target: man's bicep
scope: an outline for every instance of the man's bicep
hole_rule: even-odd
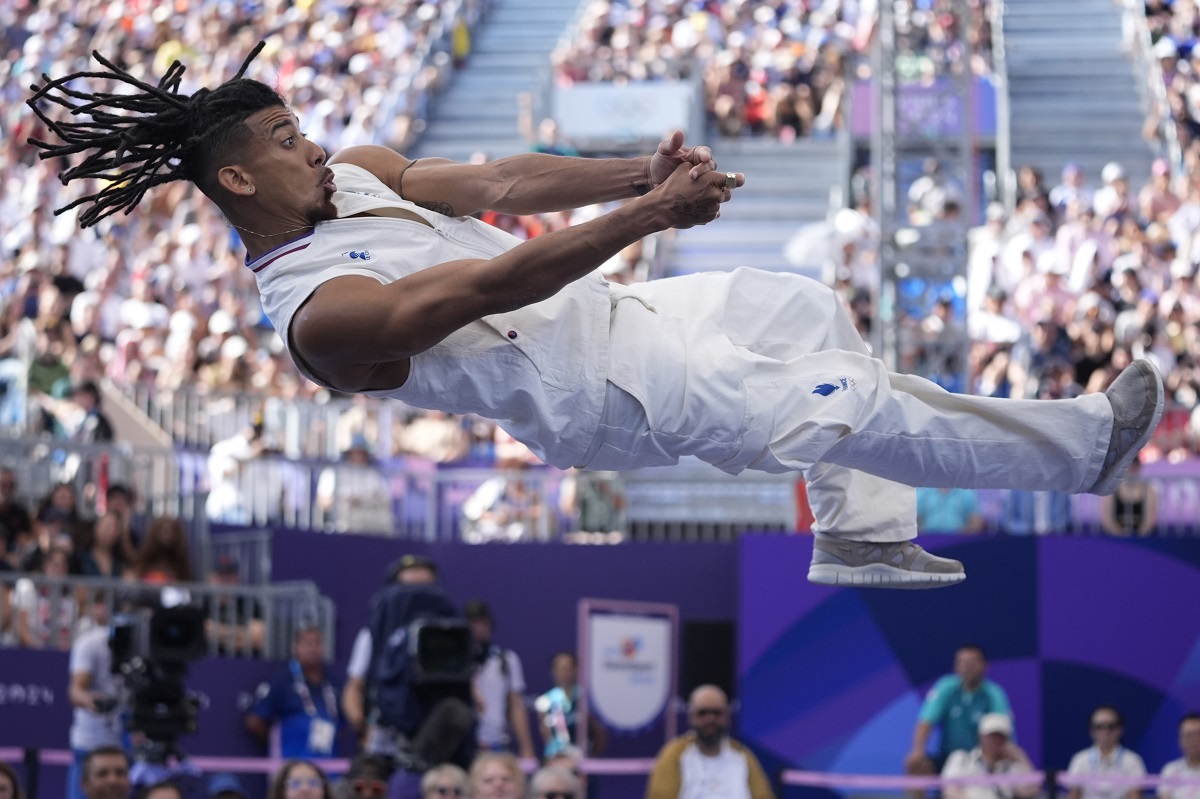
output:
[[[475,289],[471,274],[477,261],[455,261],[434,266],[388,284],[382,284],[374,278],[360,275],[348,275],[334,278],[319,286],[297,312],[290,331],[293,347],[304,361],[323,374],[345,367],[365,367],[402,360],[432,347],[454,331],[485,315],[484,299]]]

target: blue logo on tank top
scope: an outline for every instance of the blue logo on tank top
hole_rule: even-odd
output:
[[[343,252],[342,255],[351,258],[349,259],[366,260],[370,260],[371,257],[369,251],[363,250],[365,251],[355,251]]]

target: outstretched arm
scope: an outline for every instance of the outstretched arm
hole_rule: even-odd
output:
[[[693,182],[686,166],[681,166],[660,187],[600,218],[532,239],[490,260],[468,259],[434,265],[385,285],[370,277],[351,275],[336,277],[322,284],[299,309],[289,331],[293,352],[327,383],[343,391],[384,390],[401,385],[407,377],[407,358],[432,347],[458,329],[487,315],[510,311],[550,297],[567,284],[588,274],[629,244],[650,233],[673,227],[684,228],[713,221],[719,214],[720,203],[729,196],[725,174],[711,172],[710,164],[703,164],[704,175]]]
[[[512,156],[480,165],[468,165],[435,158],[412,161],[385,147],[367,145],[348,148],[331,157],[329,164],[350,163],[368,170],[402,196],[420,206],[448,216],[466,216],[486,209],[512,214],[546,213],[634,197],[645,193],[664,182],[681,163],[691,164],[690,177],[695,181],[711,168],[712,156],[708,147],[684,147],[684,134],[678,131],[661,143],[653,156],[625,159],[587,159],[531,153]],[[737,185],[742,185],[745,177],[738,175]]]

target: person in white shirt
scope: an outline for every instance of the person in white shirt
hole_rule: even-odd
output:
[[[1121,736],[1123,732],[1123,718],[1119,710],[1109,705],[1101,705],[1092,712],[1090,730],[1094,745],[1077,753],[1072,759],[1068,768],[1068,775],[1087,777],[1113,777],[1112,782],[1097,781],[1071,787],[1067,799],[1140,799],[1140,786],[1130,782],[1146,775],[1145,764],[1139,755],[1121,745]]]
[[[1158,799],[1200,799],[1200,712],[1190,712],[1183,716],[1179,725],[1179,741],[1182,757],[1168,763],[1164,766],[1160,775],[1162,779],[1171,781],[1159,786]],[[1188,780],[1187,784],[1175,784],[1176,780]]]
[[[979,776],[1032,774],[1033,768],[1027,754],[1012,740],[1013,726],[1009,715],[1002,713],[986,713],[980,719],[978,727],[978,745],[972,750],[956,750],[948,758],[942,772],[943,778]],[[1040,793],[1040,781],[1032,781],[1028,784],[1014,785],[945,785],[942,794],[944,799],[1032,799]]]

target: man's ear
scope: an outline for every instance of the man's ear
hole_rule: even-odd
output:
[[[233,195],[244,195],[253,193],[253,184],[244,170],[236,165],[227,165],[219,169],[217,175],[218,185],[227,192]]]

